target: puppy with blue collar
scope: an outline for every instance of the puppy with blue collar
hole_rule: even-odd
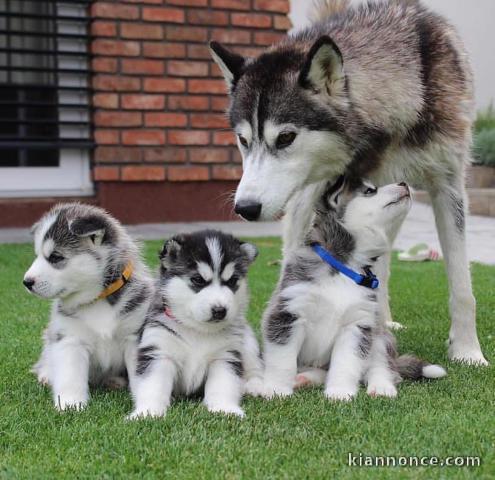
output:
[[[394,397],[398,394],[396,386],[402,378],[438,378],[447,374],[442,367],[426,363],[414,356],[398,356],[393,335],[378,322],[377,290],[380,284],[371,270],[377,259],[390,251],[392,241],[411,207],[410,189],[403,183],[389,185],[379,188],[362,181],[349,181],[342,177],[337,183],[328,187],[317,206],[312,227],[305,241],[292,251],[283,266],[281,281],[265,315],[263,325],[265,372],[263,389],[266,397],[291,395],[295,386],[324,383],[326,397],[332,400],[348,401],[356,396],[361,381],[366,383],[368,395]]]

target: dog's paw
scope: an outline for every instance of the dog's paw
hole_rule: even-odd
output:
[[[86,396],[66,394],[60,394],[55,397],[54,402],[55,408],[60,411],[74,410],[78,411],[83,410],[86,406],[88,402],[89,398]]]
[[[212,403],[206,403],[206,406],[209,412],[214,413],[220,413],[230,415],[234,415],[243,418],[245,414],[243,410],[240,406],[234,404]]]
[[[126,418],[126,420],[141,420],[147,418],[160,418],[166,416],[166,409],[159,409],[161,410],[155,409],[144,408],[142,409],[136,409],[130,414]]]
[[[378,397],[378,396],[391,398],[395,398],[397,395],[397,389],[395,385],[391,382],[383,382],[381,383],[370,383],[367,388],[367,394],[372,397]]]
[[[259,377],[252,377],[245,382],[244,389],[244,393],[254,397],[263,396],[264,388],[263,379]]]
[[[325,389],[325,396],[328,400],[335,401],[347,402],[353,400],[357,393],[357,389],[343,386],[330,386]]]
[[[293,393],[293,387],[287,385],[271,384],[265,382],[263,386],[263,391],[262,396],[267,399],[272,399],[278,397],[282,398],[291,396]]]
[[[489,362],[485,359],[480,349],[476,347],[474,348],[468,348],[455,342],[451,342],[449,346],[449,359],[452,361],[466,364],[476,366],[488,366]]]

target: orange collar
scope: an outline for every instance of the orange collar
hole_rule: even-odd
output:
[[[121,275],[121,277],[109,285],[102,291],[98,297],[98,299],[105,299],[119,290],[128,282],[133,272],[133,266],[130,261],[126,266]]]

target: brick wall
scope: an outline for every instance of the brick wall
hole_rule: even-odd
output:
[[[203,182],[236,180],[241,176],[240,158],[224,112],[227,106],[226,88],[218,68],[210,59],[206,43],[213,38],[246,55],[257,55],[268,45],[279,40],[290,26],[288,20],[289,0],[120,0],[94,2],[91,9],[92,50],[94,125],[94,136],[97,146],[94,153],[94,179],[101,187],[110,182],[164,182],[168,184],[182,182]]]

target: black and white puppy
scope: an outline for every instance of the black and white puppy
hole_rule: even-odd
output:
[[[138,352],[136,376],[132,388],[135,404],[131,419],[147,416],[164,416],[173,396],[182,395],[204,394],[204,403],[210,411],[244,416],[240,403],[243,392],[258,393],[262,385],[262,368],[257,341],[245,317],[248,301],[247,270],[257,255],[257,249],[251,244],[242,242],[229,235],[214,230],[207,230],[191,234],[176,236],[166,242],[160,255],[161,265],[160,279],[155,298],[142,328]]]
[[[348,183],[343,178],[327,190],[317,207],[312,228],[304,242],[290,253],[284,265],[280,284],[264,319],[265,397],[292,395],[295,377],[296,385],[325,382],[325,397],[335,400],[350,400],[356,395],[361,381],[366,382],[368,394],[393,397],[397,394],[396,385],[402,377],[415,378],[423,377],[434,378],[446,375],[442,367],[425,363],[413,356],[397,356],[394,337],[378,322],[377,282],[370,270],[377,258],[391,250],[391,243],[411,207],[411,197],[407,184],[391,184],[378,189],[372,185],[360,182]]]
[[[57,205],[42,217],[33,227],[36,258],[24,277],[24,284],[30,292],[44,298],[53,300],[50,323],[44,334],[44,348],[40,359],[33,369],[41,383],[48,384],[52,387],[55,407],[60,410],[70,408],[83,408],[89,400],[89,384],[102,384],[108,386],[125,386],[128,372],[134,372],[138,332],[153,297],[153,281],[141,259],[138,248],[118,221],[100,208],[76,203]]]

